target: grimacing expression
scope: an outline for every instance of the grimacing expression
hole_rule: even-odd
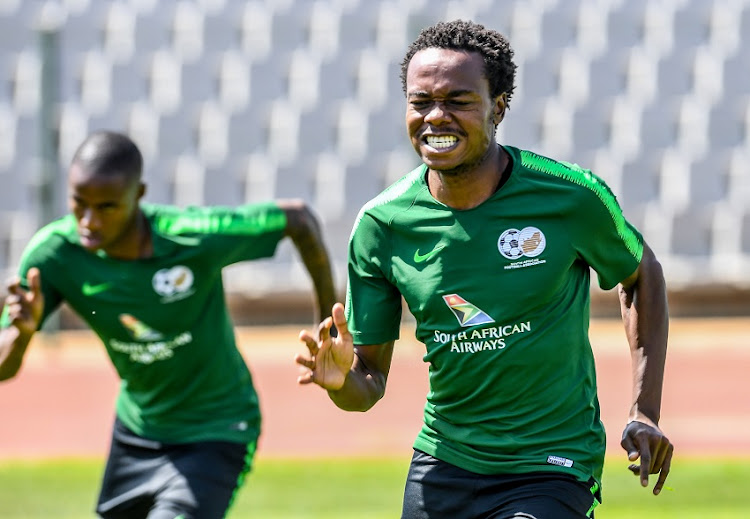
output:
[[[139,201],[144,192],[144,186],[140,181],[125,174],[98,174],[89,172],[76,163],[70,167],[68,180],[70,210],[77,222],[77,229],[82,246],[91,252],[101,250],[108,251],[117,248],[129,233],[135,232]]]
[[[408,66],[406,78],[407,98],[406,122],[407,130],[414,148],[429,168],[447,173],[466,171],[482,163],[495,139],[495,127],[502,120],[506,106],[504,94],[492,99],[489,84],[485,76],[482,57],[480,53],[438,48],[428,48],[414,54]]]

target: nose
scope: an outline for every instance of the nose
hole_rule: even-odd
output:
[[[449,114],[445,107],[444,103],[438,102],[434,102],[427,113],[425,115],[424,120],[433,124],[448,120],[449,118]]]
[[[80,221],[81,226],[88,230],[95,231],[99,229],[101,225],[101,221],[97,214],[97,212],[90,208],[88,208],[83,211]]]

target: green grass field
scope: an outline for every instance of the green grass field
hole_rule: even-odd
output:
[[[401,493],[409,459],[285,460],[258,458],[254,470],[237,500],[230,519],[341,519],[355,517],[366,519],[390,519],[399,517]],[[678,459],[674,462],[668,485],[674,489],[657,497],[638,485],[637,479],[626,470],[625,457],[607,460],[604,478],[604,504],[597,511],[597,519],[631,519],[635,517],[648,517],[660,519],[747,519],[750,508],[750,460],[706,459]],[[91,512],[97,491],[102,462],[97,460],[59,460],[44,462],[0,462],[0,516],[4,519],[78,519],[95,517]]]

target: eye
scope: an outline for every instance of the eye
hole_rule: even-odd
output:
[[[70,205],[73,211],[79,211],[84,209],[85,205],[82,201],[75,198],[70,198]]]
[[[107,203],[99,204],[98,209],[101,211],[105,212],[109,212],[113,211],[117,209],[117,205],[115,203],[109,202]]]
[[[415,109],[418,110],[422,110],[428,107],[431,103],[430,101],[426,100],[412,100],[414,101],[410,101],[410,105]]]

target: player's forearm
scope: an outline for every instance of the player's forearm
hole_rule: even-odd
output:
[[[668,331],[668,307],[665,283],[661,266],[649,249],[647,257],[642,261],[638,278],[634,285],[628,289],[620,288],[621,309],[631,353],[633,396],[630,419],[647,419],[658,425],[660,414],[664,369],[666,358]]]
[[[0,381],[6,380],[15,376],[18,372],[21,366],[24,355],[33,334],[26,334],[22,332],[14,326],[10,326],[0,330]]]
[[[359,358],[355,356],[355,361],[353,366],[346,378],[343,386],[338,390],[328,390],[328,395],[337,407],[347,411],[366,411],[373,407],[384,395],[386,383],[386,375],[368,370],[364,365]]]
[[[292,240],[311,278],[315,289],[318,321],[322,321],[326,317],[330,315],[331,308],[336,301],[336,297],[331,264],[327,250],[324,244],[321,230],[317,220],[307,206],[302,205],[295,207],[287,205],[285,208],[287,216],[287,229],[286,233]]]
[[[317,322],[323,321],[326,317],[330,316],[331,310],[336,301],[336,297],[330,261],[327,252],[321,243],[313,249],[304,249],[308,252],[302,255],[302,259],[311,278],[315,290],[316,300]]]
[[[371,375],[351,371],[348,376],[342,388],[336,391],[329,390],[328,395],[335,405],[341,409],[347,411],[358,411],[363,412],[368,410],[374,406],[384,393],[384,385]]]

